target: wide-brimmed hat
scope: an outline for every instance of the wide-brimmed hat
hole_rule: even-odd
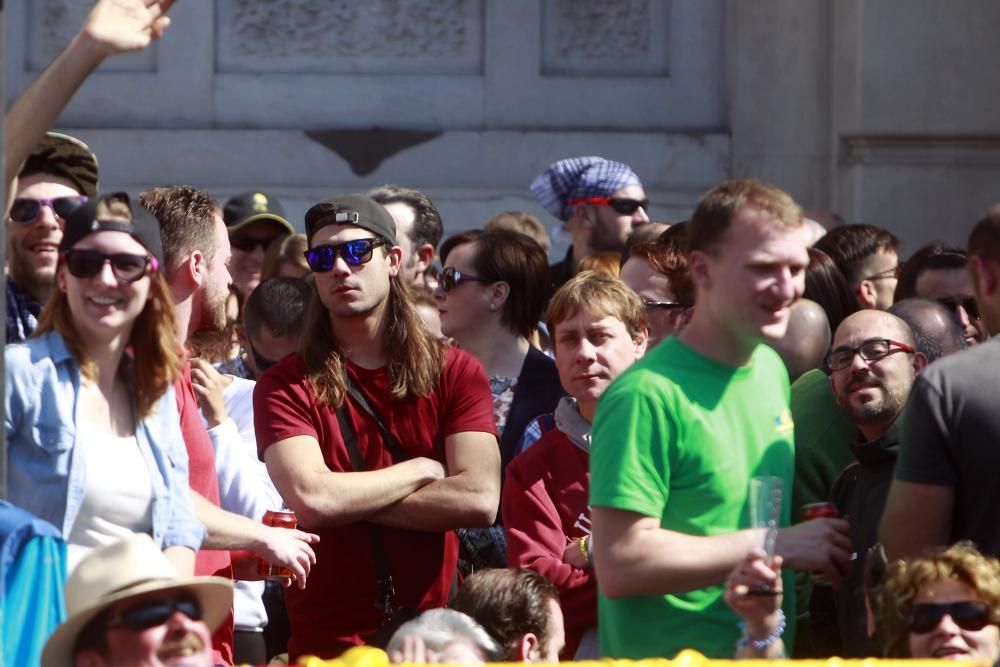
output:
[[[183,590],[196,596],[200,603],[203,620],[212,632],[226,619],[232,606],[232,581],[221,577],[180,577],[172,565],[147,534],[136,534],[95,550],[80,562],[66,584],[65,597],[68,619],[59,626],[48,640],[43,650],[41,662],[42,667],[64,667],[72,663],[74,647],[80,632],[91,620],[119,601],[143,594],[160,591]]]

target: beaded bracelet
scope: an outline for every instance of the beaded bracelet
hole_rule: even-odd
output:
[[[763,650],[773,645],[782,635],[786,627],[786,618],[782,610],[778,609],[778,621],[777,626],[773,632],[765,638],[760,640],[751,639],[747,633],[745,622],[740,622],[739,626],[743,634],[738,643],[740,647],[750,646],[757,650]]]
[[[587,537],[581,537],[578,542],[581,553],[585,561],[589,563],[590,559],[589,552],[587,546]]]

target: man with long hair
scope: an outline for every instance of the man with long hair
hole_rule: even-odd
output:
[[[253,398],[258,446],[277,489],[304,526],[322,536],[307,590],[289,590],[286,600],[293,630],[288,650],[293,661],[305,653],[331,659],[350,646],[376,640],[418,610],[444,606],[455,576],[458,551],[454,528],[491,526],[497,513],[499,494],[499,452],[495,435],[490,391],[483,369],[471,355],[445,345],[425,330],[400,273],[403,256],[389,212],[367,196],[354,194],[328,198],[309,209],[304,219],[310,246],[306,254],[316,282],[304,323],[302,351],[278,362],[260,378]]]

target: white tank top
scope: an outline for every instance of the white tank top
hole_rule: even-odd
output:
[[[113,542],[131,533],[152,533],[152,483],[149,470],[135,436],[120,437],[108,433],[83,429],[77,432],[74,456],[83,457],[85,476],[84,498],[67,542],[68,572],[72,573],[79,561],[97,547]]]

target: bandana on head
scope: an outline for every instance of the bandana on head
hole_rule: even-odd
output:
[[[555,218],[565,221],[571,217],[574,208],[567,203],[578,198],[607,197],[625,187],[633,185],[641,186],[640,180],[628,165],[595,156],[587,156],[562,160],[554,163],[531,182],[530,189],[538,202]]]

